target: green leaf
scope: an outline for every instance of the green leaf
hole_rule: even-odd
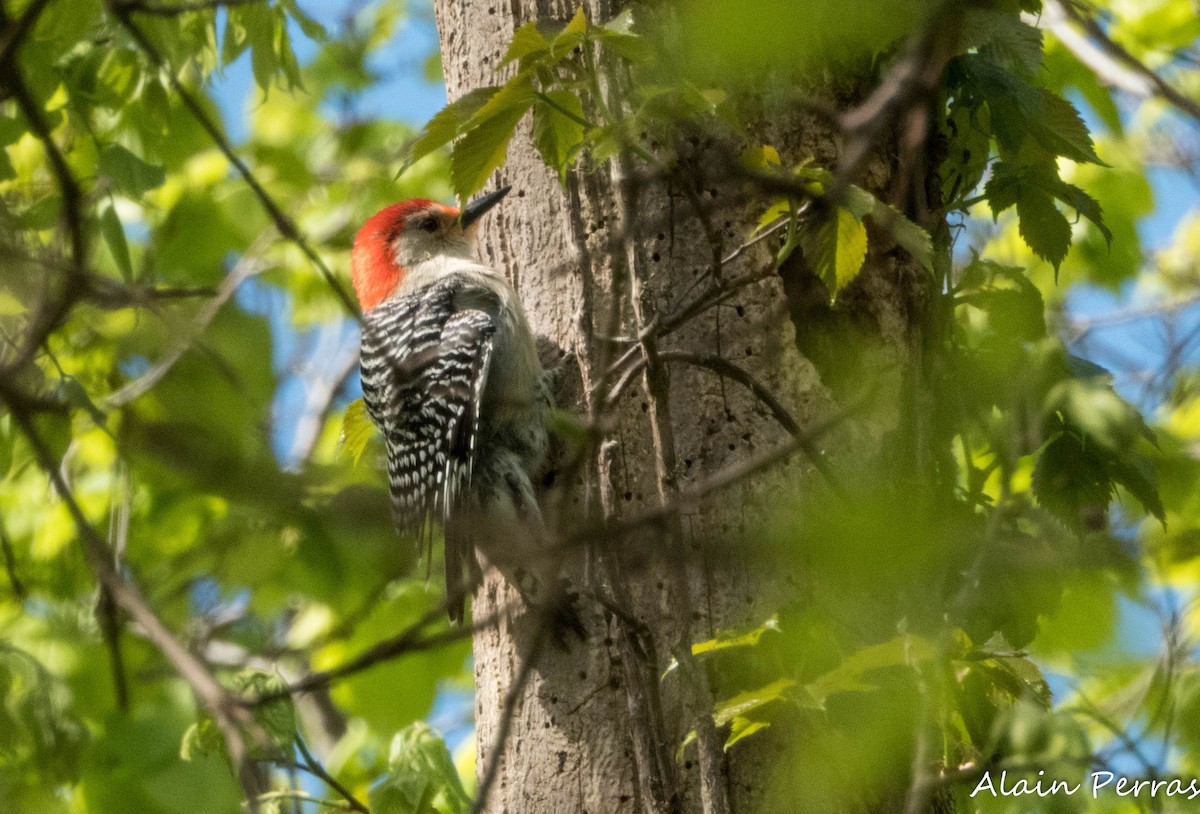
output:
[[[294,705],[290,697],[285,696],[269,703],[255,707],[253,711],[256,722],[263,728],[273,745],[275,754],[289,756],[297,729],[297,717]],[[245,670],[234,678],[234,687],[240,694],[255,697],[286,689],[286,683],[281,676],[269,674],[258,670]],[[273,754],[259,754],[263,758],[272,758]],[[263,749],[257,748],[255,753],[261,753]]]
[[[584,115],[581,99],[573,92],[564,90],[553,90],[541,95],[533,107],[533,141],[546,164],[556,170],[560,181],[564,181],[569,164],[584,140],[584,128],[580,121]]]
[[[551,55],[555,60],[559,59],[581,44],[588,29],[588,21],[582,4],[566,26],[554,37],[550,47]]]
[[[375,432],[375,427],[367,413],[364,400],[359,398],[349,404],[343,418],[343,424],[339,444],[341,453],[357,464],[368,442]]]
[[[402,152],[403,159],[400,171],[397,175],[402,174],[416,162],[435,150],[447,144],[459,135],[463,128],[490,99],[500,91],[500,87],[483,87],[472,90],[438,112],[425,126],[416,138],[412,140]]]
[[[728,751],[733,745],[755,733],[770,726],[770,722],[752,719],[742,716],[738,716],[732,721],[730,734],[725,742],[724,750]]]
[[[865,226],[848,210],[838,207],[830,217],[815,225],[809,225],[806,230],[805,254],[815,274],[824,281],[832,300],[855,278],[861,269],[866,255],[868,238]]]
[[[902,635],[881,643],[865,647],[845,659],[839,666],[808,683],[804,688],[819,708],[823,708],[826,699],[836,693],[859,691],[870,688],[861,681],[864,674],[871,671],[892,667],[909,666],[931,659],[934,654],[934,648],[927,640],[915,636]]]
[[[789,691],[796,686],[797,681],[785,678],[779,679],[759,688],[739,693],[730,698],[716,703],[713,712],[713,719],[716,727],[722,727],[740,717],[744,718],[747,714],[777,701],[788,699],[790,695]],[[691,730],[685,737],[677,752],[676,759],[681,759],[683,752],[696,738],[696,730]]]
[[[282,0],[282,4],[292,18],[297,22],[305,36],[319,43],[325,43],[328,39],[328,33],[323,25],[306,13],[295,0]]]
[[[655,53],[654,47],[643,37],[633,31],[633,15],[631,9],[627,9],[603,25],[592,29],[591,34],[603,47],[630,62],[636,64],[646,63],[651,61]]]
[[[110,200],[106,200],[102,205],[100,214],[99,223],[102,236],[125,282],[131,282],[133,278],[133,270],[131,257],[123,226]]]
[[[116,190],[135,198],[163,184],[166,178],[164,169],[146,162],[121,145],[116,143],[106,145],[100,152],[98,166],[100,174],[108,177]]]
[[[376,814],[461,814],[469,810],[471,802],[462,785],[450,754],[442,738],[425,723],[417,721],[398,732],[393,739],[385,777],[370,793],[370,808]]]
[[[532,57],[548,54],[550,50],[550,44],[538,28],[535,22],[530,21],[524,24],[515,31],[506,53],[500,65],[502,67],[514,61],[528,60]]]
[[[1093,223],[1103,236],[1106,243],[1111,246],[1113,237],[1111,230],[1105,225],[1102,211],[1099,202],[1083,190],[1078,187],[1063,181],[1056,189],[1056,197],[1061,201],[1073,207],[1082,216]]]
[[[467,125],[465,134],[453,145],[451,156],[451,179],[455,192],[460,199],[466,199],[481,189],[493,171],[504,163],[507,147],[513,136],[517,124],[534,103],[535,97],[532,85],[527,78],[516,77],[485,103]]]
[[[182,760],[190,762],[198,758],[214,754],[221,754],[225,748],[224,738],[213,720],[209,718],[205,718],[190,725],[181,739],[179,755]]]
[[[980,54],[1007,72],[1030,78],[1041,72],[1043,64],[1043,38],[1041,30],[1024,22],[1017,14],[986,8],[972,8],[966,13],[964,39],[978,49]]]
[[[932,239],[929,233],[905,216],[896,208],[882,202],[878,202],[869,215],[873,222],[888,232],[899,246],[931,273],[933,269],[933,248]]]
[[[767,631],[776,631],[780,630],[777,616],[772,616],[762,624],[750,630],[741,633],[730,632],[716,638],[693,644],[692,649],[693,655],[701,658],[728,650],[756,646]],[[678,667],[678,662],[673,657],[664,671],[663,678]]]
[[[1051,263],[1057,271],[1067,253],[1071,240],[1071,226],[1067,219],[1056,207],[1050,195],[1028,187],[1016,203],[1019,220],[1019,232],[1026,243],[1035,254]]]

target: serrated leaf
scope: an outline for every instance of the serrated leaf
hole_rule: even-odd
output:
[[[367,413],[364,400],[360,398],[355,400],[349,404],[343,418],[343,425],[339,443],[341,453],[357,464],[368,442],[375,431],[375,427]]]
[[[1105,239],[1106,243],[1111,246],[1113,236],[1111,230],[1105,225],[1101,206],[1097,200],[1080,188],[1062,181],[1056,188],[1056,197],[1073,208],[1083,217],[1090,221],[1100,232]]]
[[[1063,431],[1057,434],[1042,449],[1035,465],[1031,484],[1033,493],[1039,504],[1072,528],[1081,527],[1083,510],[1103,510],[1112,499],[1113,485],[1103,461],[1098,457],[1099,446],[1086,446],[1076,433]]]
[[[868,238],[865,226],[848,210],[838,207],[831,216],[817,224],[808,226],[806,230],[806,256],[813,270],[825,283],[832,300],[855,278],[861,269],[867,252]]]
[[[571,161],[584,139],[584,128],[580,121],[583,115],[583,107],[580,99],[573,91],[557,90],[542,94],[534,104],[533,117],[533,141],[546,164],[555,170],[560,180],[565,180],[566,172]]]
[[[554,38],[550,45],[551,56],[556,60],[564,56],[582,43],[588,28],[588,21],[582,4],[572,18]]]
[[[392,741],[386,776],[370,791],[370,809],[377,814],[461,814],[469,810],[471,801],[462,785],[450,754],[442,738],[423,722],[415,722],[396,734]]]
[[[416,162],[435,150],[451,142],[488,101],[500,91],[500,87],[483,87],[474,89],[448,105],[436,114],[402,152],[404,157],[398,175],[403,173]]]
[[[108,177],[115,188],[131,197],[137,197],[163,184],[166,176],[163,168],[146,162],[121,145],[117,144],[108,144],[99,152],[98,169],[101,174]]]
[[[504,57],[500,65],[501,67],[515,61],[526,60],[532,57],[550,53],[550,44],[532,20],[519,27],[515,32]]]
[[[257,706],[253,709],[254,719],[264,730],[277,754],[289,754],[297,731],[297,717],[295,707],[291,698],[286,696],[265,704]],[[286,689],[286,683],[280,676],[270,674],[257,670],[246,670],[235,676],[233,684],[236,690],[250,697],[256,697]],[[255,750],[263,758],[273,757],[257,746]]]
[[[131,256],[124,229],[120,219],[110,201],[106,201],[102,207],[99,219],[100,232],[125,282],[130,282],[133,278],[133,272]]]
[[[1038,114],[1030,120],[1031,129],[1036,139],[1051,153],[1083,163],[1093,163],[1106,166],[1096,153],[1088,128],[1076,108],[1067,100],[1047,90],[1039,89],[1040,103]]]
[[[480,123],[474,125],[453,146],[451,156],[451,181],[456,194],[461,199],[468,198],[482,188],[493,171],[504,163],[507,147],[512,138],[517,124],[533,104],[534,98],[531,93],[527,97],[504,108]]]
[[[965,40],[978,49],[979,53],[1006,71],[1028,77],[1034,76],[1041,72],[1043,61],[1043,39],[1041,30],[1024,22],[1018,15],[997,10],[984,8],[971,8],[965,16]]]
[[[1016,204],[1019,221],[1019,232],[1026,243],[1035,254],[1051,263],[1057,272],[1068,251],[1071,240],[1071,226],[1067,219],[1057,208],[1049,195],[1037,189],[1025,188]]]
[[[931,235],[904,215],[896,208],[882,202],[878,202],[869,215],[873,222],[888,232],[898,245],[929,272],[933,272],[933,247]]]

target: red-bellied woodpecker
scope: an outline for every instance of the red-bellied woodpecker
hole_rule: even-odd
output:
[[[391,500],[398,528],[428,546],[433,522],[440,520],[444,531],[447,598],[451,619],[462,621],[465,571],[473,581],[479,575],[473,548],[477,543],[494,563],[497,547],[529,552],[543,529],[532,482],[543,461],[547,444],[545,421],[550,402],[549,387],[538,358],[535,342],[516,293],[502,274],[478,262],[474,224],[509,191],[507,187],[472,202],[461,211],[422,198],[394,204],[373,215],[358,232],[352,250],[352,281],[364,314],[360,363],[365,408],[385,438]],[[500,567],[530,603],[547,589],[538,583],[538,569]]]

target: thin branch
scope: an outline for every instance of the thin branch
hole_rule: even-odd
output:
[[[266,270],[269,266],[257,256],[266,240],[265,236],[259,239],[237,262],[221,283],[216,293],[199,311],[189,331],[180,332],[174,346],[152,367],[140,376],[107,396],[100,403],[101,408],[112,409],[126,405],[142,395],[158,383],[180,359],[196,339],[200,336],[239,287],[245,280]]]
[[[357,811],[363,814],[370,814],[369,809],[360,801],[342,784],[324,769],[322,765],[312,754],[305,743],[299,732],[297,732],[294,739],[297,748],[304,762],[303,768],[324,782],[345,800],[349,810]]]
[[[17,20],[11,23],[7,21],[7,15],[2,7],[0,7],[0,22],[6,22],[6,28],[0,41],[0,65],[6,64],[17,52],[49,3],[49,0],[32,0]]]
[[[33,95],[10,52],[0,66],[6,74],[6,83],[35,136],[39,139],[59,188],[62,199],[62,216],[67,229],[71,252],[71,261],[60,292],[43,300],[27,329],[26,338],[14,357],[0,372],[0,379],[11,379],[14,373],[31,361],[46,338],[58,325],[74,303],[86,292],[85,272],[87,247],[82,209],[83,193],[59,147],[55,142],[41,105]]]
[[[640,529],[661,525],[670,518],[699,505],[710,495],[728,488],[759,472],[785,461],[840,425],[850,417],[866,408],[872,402],[876,386],[862,397],[815,426],[807,429],[789,441],[722,470],[691,488],[680,491],[673,501],[611,523],[595,524],[581,528],[567,537],[562,545],[575,547],[597,540],[605,541],[610,545]]]
[[[1096,19],[1083,13],[1071,3],[1058,0],[1046,0],[1042,24],[1058,37],[1065,47],[1107,83],[1122,90],[1144,97],[1158,96],[1200,124],[1200,105],[1170,84],[1122,46],[1111,38]],[[1070,23],[1080,27],[1095,44],[1077,33]]]
[[[681,351],[666,351],[659,354],[664,362],[677,362],[709,369],[718,375],[732,379],[746,388],[768,409],[779,424],[798,441],[801,449],[835,492],[842,497],[847,497],[848,493],[840,483],[818,449],[807,438],[799,425],[791,414],[769,389],[744,369],[717,355],[703,356]]]
[[[264,790],[243,732],[248,732],[255,743],[269,749],[269,738],[248,710],[239,706],[217,680],[209,668],[174,635],[145,601],[135,584],[125,579],[114,567],[108,545],[91,524],[65,480],[59,463],[33,423],[31,416],[19,405],[9,402],[10,414],[28,441],[40,466],[46,473],[76,526],[83,552],[101,585],[110,592],[115,604],[126,612],[190,688],[202,707],[210,714],[225,738],[231,762],[235,767],[251,812],[257,811],[257,798]]]
[[[141,28],[130,18],[128,5],[115,0],[109,0],[109,8],[129,34],[157,67],[164,69],[172,88],[225,157],[234,167],[252,191],[282,237],[297,246],[319,272],[351,318],[362,320],[358,308],[321,257],[312,247],[296,225],[269,194],[247,165],[237,154],[217,124],[202,107],[197,98],[185,87]]]
[[[446,608],[445,603],[441,603],[421,617],[418,621],[397,635],[379,642],[342,665],[326,670],[313,672],[286,687],[242,700],[243,706],[258,707],[298,694],[326,687],[337,681],[385,662],[408,654],[425,651],[472,636],[475,632],[494,625],[499,617],[489,617],[467,626],[453,628],[426,636],[421,635],[424,630],[445,616]]]

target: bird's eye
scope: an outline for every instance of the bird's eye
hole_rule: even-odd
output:
[[[438,221],[434,218],[430,217],[421,220],[418,225],[418,228],[425,232],[432,233],[438,231],[439,226]]]

